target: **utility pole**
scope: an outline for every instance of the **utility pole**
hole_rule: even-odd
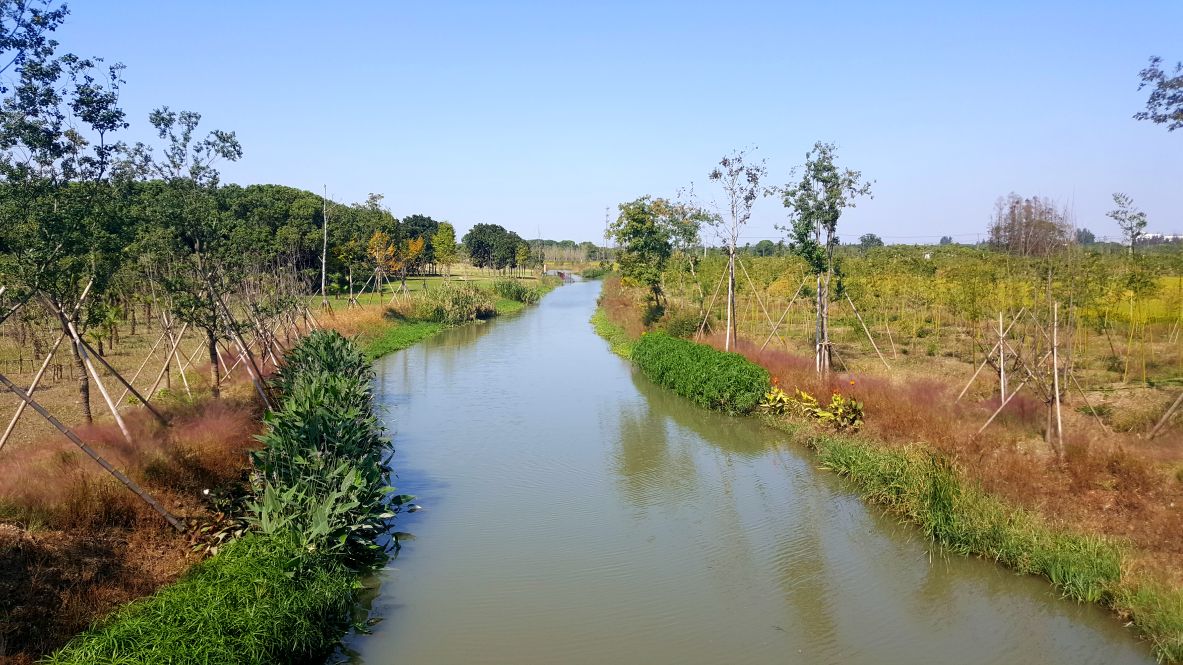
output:
[[[610,206],[605,206],[605,227],[604,238],[605,242],[602,260],[606,262],[608,261],[608,244],[610,236],[609,234],[610,222],[609,223],[610,215]]]
[[[322,263],[321,289],[322,299],[322,308],[327,309],[329,305],[326,288],[327,250],[327,230],[328,226],[327,203],[327,185],[324,186],[323,209],[322,217],[323,221]]]

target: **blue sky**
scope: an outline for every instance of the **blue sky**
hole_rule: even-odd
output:
[[[236,130],[246,152],[242,162],[222,166],[225,181],[284,183],[354,202],[378,191],[396,215],[422,213],[454,222],[462,232],[476,222],[499,223],[524,235],[600,241],[606,208],[641,195],[670,196],[693,181],[701,199],[718,195],[704,177],[722,155],[749,145],[767,159],[772,182],[784,183],[816,139],[837,142],[840,161],[875,180],[875,196],[844,216],[839,229],[846,240],[873,231],[891,242],[935,241],[941,234],[972,242],[983,232],[996,198],[1009,192],[1050,197],[1073,208],[1077,222],[1100,235],[1118,234],[1106,216],[1114,190],[1128,192],[1149,215],[1151,231],[1183,232],[1183,134],[1130,118],[1145,105],[1136,75],[1152,54],[1183,60],[1183,2],[994,2],[990,3],[524,2],[77,2],[58,37],[65,49],[127,64],[123,104],[134,124],[126,139],[148,139],[146,114],[160,104],[204,113],[203,127]],[[745,239],[777,238],[785,213],[776,199],[759,202]]]

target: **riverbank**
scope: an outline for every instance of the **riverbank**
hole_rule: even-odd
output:
[[[994,491],[998,480],[978,471],[982,462],[997,464],[998,457],[978,459],[977,464],[967,464],[957,450],[919,441],[932,441],[916,429],[913,438],[881,436],[882,430],[872,425],[857,434],[835,434],[829,426],[778,416],[762,416],[768,423],[788,433],[793,441],[812,449],[825,466],[848,478],[867,500],[883,506],[897,517],[918,525],[929,539],[952,552],[992,559],[1017,571],[1045,576],[1067,597],[1102,604],[1133,623],[1148,640],[1158,658],[1175,662],[1183,660],[1183,595],[1173,583],[1179,567],[1171,546],[1178,547],[1177,530],[1137,540],[1096,529],[1096,523],[1073,520],[1079,511],[1064,514],[1046,513],[1047,503],[1022,504],[1006,493]],[[618,354],[629,358],[644,329],[629,299],[613,281],[608,282],[592,324]],[[901,408],[916,409],[919,418],[944,415],[939,400],[930,399],[926,407],[889,400],[867,400],[869,390],[858,396],[859,385],[873,382],[861,377],[838,377],[823,389],[801,385],[818,396],[834,391],[866,401],[868,424]],[[783,370],[789,359],[778,357],[779,367],[757,353],[744,353],[759,365],[782,370],[781,384],[791,393],[795,375]],[[1105,464],[1093,473],[1105,472],[1119,479],[1129,476],[1130,470]],[[1145,501],[1147,492],[1134,490],[1132,499]],[[1153,521],[1129,526],[1144,529],[1156,526]],[[890,393],[881,381],[879,392]],[[972,451],[982,457],[982,447]]]
[[[5,619],[0,628],[0,663],[30,664],[99,619],[125,605],[159,591],[171,613],[179,599],[201,597],[171,590],[176,581],[210,576],[197,563],[241,531],[251,451],[258,448],[262,411],[245,376],[224,387],[222,400],[209,399],[194,382],[194,399],[164,398],[165,410],[173,427],[157,427],[141,408],[126,411],[137,447],[125,446],[113,423],[80,428],[80,434],[178,515],[190,528],[183,534],[169,527],[154,512],[61,441],[49,438],[29,454],[7,455],[0,473],[5,480],[0,515],[0,602]],[[322,326],[352,335],[366,357],[371,359],[406,348],[455,324],[414,318],[415,295],[389,306],[374,304],[317,316]],[[506,316],[520,311],[527,305],[489,292],[491,315]],[[557,287],[561,281],[530,280],[538,296]],[[255,553],[285,550],[288,545],[267,543],[246,548]],[[288,596],[293,589],[276,587],[276,592]],[[350,575],[348,590],[352,599],[354,576]]]

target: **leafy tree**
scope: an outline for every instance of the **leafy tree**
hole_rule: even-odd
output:
[[[1096,241],[1095,234],[1086,228],[1079,228],[1075,230],[1074,238],[1077,244],[1084,245],[1093,245]]]
[[[753,249],[754,254],[761,257],[774,256],[776,249],[776,245],[771,240],[763,239],[756,243]]]
[[[1131,256],[1134,252],[1134,247],[1139,237],[1143,235],[1148,222],[1146,214],[1134,206],[1132,198],[1121,192],[1112,194],[1116,208],[1108,212],[1107,216],[1114,220],[1118,225],[1129,246]]]
[[[1140,71],[1139,76],[1141,80],[1139,91],[1149,86],[1152,90],[1146,104],[1146,110],[1136,113],[1133,117],[1138,120],[1149,120],[1156,124],[1165,124],[1169,132],[1183,127],[1183,62],[1177,63],[1171,76],[1162,67],[1163,61],[1161,57],[1152,56],[1149,61],[1149,66]]]
[[[835,145],[818,141],[807,155],[799,182],[789,184],[780,190],[784,206],[789,210],[790,226],[783,229],[789,231],[792,250],[805,259],[809,267],[816,276],[816,323],[815,330],[817,372],[828,372],[831,365],[828,312],[831,282],[836,273],[841,279],[841,274],[834,257],[834,251],[838,243],[837,224],[843,209],[854,206],[856,197],[871,195],[871,182],[864,182],[860,172],[849,169],[839,169],[834,163]]]
[[[738,240],[742,229],[750,219],[752,207],[761,193],[761,183],[768,173],[764,160],[748,163],[746,151],[741,150],[721,159],[718,166],[708,174],[709,179],[722,185],[728,204],[726,217],[717,216],[712,218],[715,228],[721,232],[728,258],[727,329],[725,339],[725,350],[730,350],[733,343],[738,341],[737,320],[735,302],[735,265]]]
[[[499,270],[504,270],[516,266],[518,247],[524,242],[516,233],[502,229],[500,233],[494,238],[493,253],[493,267]]]
[[[218,205],[219,174],[214,165],[218,160],[235,161],[242,157],[242,148],[233,132],[212,129],[204,138],[195,137],[202,116],[198,113],[189,111],[174,112],[166,106],[153,111],[148,118],[163,143],[159,158],[152,147],[139,143],[127,150],[121,171],[144,178],[157,178],[165,184],[160,196],[154,200],[150,215],[163,232],[160,238],[169,255],[169,264],[156,275],[170,297],[170,307],[177,318],[205,333],[210,367],[211,393],[216,398],[220,396],[220,370],[217,343],[229,333],[233,324],[227,317],[221,294],[241,279],[245,248],[235,242],[234,220],[223,214]]]
[[[457,246],[454,227],[449,222],[440,222],[433,240],[436,263],[443,266],[450,277],[450,266],[457,262]]]
[[[662,272],[673,251],[670,226],[662,223],[660,214],[668,204],[661,199],[653,200],[648,195],[619,205],[620,214],[609,228],[609,232],[619,246],[618,259],[624,279],[647,288],[654,308],[661,308],[663,299]]]
[[[498,224],[475,224],[462,238],[462,242],[468,253],[472,265],[479,268],[494,267],[494,249],[500,237],[508,232]]]
[[[943,246],[950,245],[954,244],[954,239],[950,236],[942,236],[939,241],[939,245]]]
[[[866,249],[884,246],[884,242],[878,235],[871,233],[863,234],[859,239],[859,244],[861,248]]]
[[[523,241],[517,245],[515,256],[515,265],[520,268],[526,266],[530,259],[531,253],[529,244]]]
[[[101,304],[119,262],[125,218],[110,167],[118,146],[112,135],[128,126],[118,102],[122,65],[102,67],[102,60],[56,54],[57,43],[48,37],[67,13],[63,5],[54,10],[50,3],[0,1],[0,75],[14,67],[15,80],[0,86],[0,91],[12,93],[0,100],[0,181],[5,189],[0,201],[0,279],[23,287],[22,299],[36,298],[57,314],[59,325],[71,342],[79,383],[79,399],[85,420],[91,421],[89,381],[74,334],[82,335],[89,323],[101,317]],[[81,298],[88,286],[93,297],[84,303]]]

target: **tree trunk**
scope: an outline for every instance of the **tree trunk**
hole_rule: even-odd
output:
[[[210,373],[211,385],[211,393],[214,399],[220,398],[220,374],[219,359],[217,345],[217,339],[212,331],[207,331],[207,340],[210,363],[211,363]]]
[[[90,401],[90,392],[89,377],[83,361],[77,344],[71,338],[71,349],[79,383],[79,400],[84,420],[88,424],[93,423],[93,416]]]
[[[727,328],[725,336],[725,351],[730,351],[733,345],[737,345],[737,325],[735,309],[735,248],[733,243],[729,248],[728,275],[727,318]]]

